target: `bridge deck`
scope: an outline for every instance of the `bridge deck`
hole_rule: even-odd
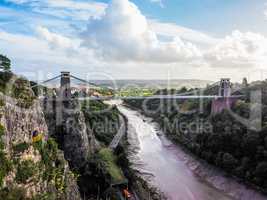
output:
[[[80,97],[77,99],[82,100],[117,100],[129,100],[134,99],[132,100],[145,99],[212,99],[225,98],[222,96],[189,96],[185,96],[167,95],[155,95],[157,96],[152,96],[144,97],[140,96],[122,97],[117,96],[119,97],[113,96],[115,97]],[[227,98],[238,98],[243,96],[241,95],[235,96],[230,96]]]
[[[147,97],[142,96],[138,96],[122,97],[118,96],[106,97],[79,97],[76,99],[81,100],[118,100],[134,100],[151,99],[213,99],[226,98],[222,96],[208,96],[210,95],[204,96],[186,96],[168,95],[156,95],[154,96],[145,96]],[[236,95],[227,97],[228,98],[239,98],[244,96],[242,95]],[[39,99],[43,99],[45,98],[44,96],[40,96]]]

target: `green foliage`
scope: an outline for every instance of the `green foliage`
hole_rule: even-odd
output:
[[[65,175],[64,171],[65,169],[65,165],[64,161],[58,158],[58,146],[54,139],[50,138],[49,138],[47,142],[47,143],[38,142],[34,144],[34,148],[38,150],[40,153],[42,158],[40,167],[43,168],[44,166],[44,171],[42,177],[42,178],[50,183],[53,183],[59,193],[61,193],[65,192],[66,184],[64,180],[65,180]]]
[[[5,152],[4,151],[4,143],[2,139],[2,136],[3,138],[5,128],[1,125],[0,126],[0,187],[2,186],[3,182],[3,180],[7,174],[11,171],[12,167],[12,163],[11,162],[7,157]]]
[[[24,142],[17,144],[13,146],[13,150],[15,154],[19,154],[22,153],[28,149],[30,145],[28,143]]]
[[[120,169],[116,163],[116,158],[111,150],[107,148],[103,148],[105,149],[101,149],[98,155],[99,155],[100,160],[103,162],[106,169],[108,173],[111,177],[111,181],[114,183],[116,183],[121,182],[125,180],[122,170]]]
[[[10,81],[13,76],[12,72],[0,72],[0,90],[3,94],[7,94],[7,86],[9,86],[11,84]]]
[[[119,93],[115,95],[125,97],[138,96],[142,97],[145,96],[152,96],[154,94],[155,90],[155,89],[138,88],[137,88],[125,88],[127,89],[122,89],[118,92]]]
[[[86,102],[83,103],[82,110],[84,114],[86,121],[91,128],[97,140],[104,143],[106,145],[110,144],[110,143],[117,132],[119,125],[119,112],[117,108],[113,107],[109,108],[109,106],[100,101],[90,101],[90,103]],[[105,111],[104,115],[103,111]]]
[[[257,167],[256,168],[255,173],[256,177],[260,178],[265,179],[267,178],[267,162],[265,161],[266,162],[262,162],[258,163]]]
[[[227,171],[231,172],[236,166],[238,162],[230,153],[224,153],[224,154],[222,158],[222,165]]]
[[[0,54],[0,67],[4,69],[5,71],[9,71],[11,67],[11,63],[10,59],[5,56]]]
[[[33,103],[33,102],[35,99],[36,98],[33,92],[30,87],[30,83],[25,79],[21,78],[18,78],[15,82],[12,89],[13,89],[12,93],[12,97],[16,98],[18,101],[18,105],[25,108],[29,108]]]
[[[26,197],[26,191],[24,189],[16,187],[12,187],[10,188],[5,188],[0,190],[0,199],[3,200],[31,200],[27,198]]]
[[[241,123],[228,112],[226,110],[215,115],[211,115],[211,100],[204,100],[203,109],[202,113],[197,112],[193,113],[180,112],[177,108],[178,107],[185,111],[189,111],[199,107],[200,103],[198,100],[175,100],[175,108],[170,100],[153,100],[147,101],[146,105],[148,110],[157,112],[147,114],[155,119],[166,132],[167,136],[174,141],[184,146],[201,158],[212,164],[216,165],[229,173],[249,182],[255,184],[263,189],[267,192],[267,133],[267,80],[253,86],[249,86],[242,92],[247,96],[237,101],[232,107],[232,111],[243,118],[249,119],[251,106],[249,95],[253,90],[261,90],[263,98],[262,113],[262,121],[263,127],[262,131],[258,132],[248,129],[245,125]],[[199,130],[195,132],[191,130],[177,130],[176,127],[170,127],[165,125],[177,123],[182,124],[192,124],[197,120],[201,120],[205,123],[209,124],[213,128],[209,131]],[[126,103],[132,106],[142,110],[143,100],[127,100]],[[216,95],[219,88],[211,89],[206,88],[204,95]],[[170,94],[176,93],[174,91],[162,90],[157,93]]]
[[[2,138],[4,135],[5,131],[5,127],[4,126],[0,124],[0,150],[1,152],[4,148],[4,143]]]
[[[0,187],[2,186],[3,182],[3,180],[7,174],[11,171],[12,167],[12,162],[7,158],[6,154],[2,151],[0,151]]]
[[[36,165],[33,161],[29,160],[26,160],[19,163],[17,170],[16,176],[15,179],[18,183],[22,183],[26,184],[28,180],[34,176],[38,170]]]
[[[5,102],[4,99],[0,98],[0,107],[1,107],[5,106]]]
[[[32,104],[36,97],[34,93],[31,88],[30,82],[27,80],[23,78],[19,78],[11,72],[9,71],[3,71],[5,72],[0,72],[0,90],[3,94],[8,95],[18,100],[18,106],[24,107],[25,108],[29,108]],[[4,102],[0,102],[0,106],[4,105]]]
[[[33,199],[32,197],[32,200],[57,200],[58,199],[55,193],[50,193],[46,192],[46,193],[36,195]]]

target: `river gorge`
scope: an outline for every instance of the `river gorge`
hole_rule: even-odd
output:
[[[128,120],[128,139],[131,153],[129,157],[135,168],[143,174],[149,174],[144,176],[153,186],[158,188],[170,200],[229,200],[233,199],[240,200],[266,200],[267,197],[254,190],[250,189],[246,186],[229,177],[219,170],[196,158],[168,140],[155,123],[151,119],[144,116],[138,112],[122,105],[118,105],[118,108],[122,114],[126,116]]]

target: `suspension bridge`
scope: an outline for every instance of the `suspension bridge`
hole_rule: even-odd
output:
[[[212,113],[216,113],[220,112],[224,109],[228,109],[236,99],[242,97],[242,95],[233,95],[238,90],[233,90],[232,85],[229,79],[222,79],[219,81],[208,86],[204,89],[197,89],[182,93],[178,94],[168,95],[137,96],[128,96],[128,97],[116,95],[110,96],[90,96],[87,94],[82,97],[78,97],[74,95],[72,89],[76,87],[71,85],[71,80],[74,79],[74,80],[84,84],[89,88],[104,88],[113,91],[117,90],[106,86],[100,85],[94,83],[80,78],[73,75],[69,72],[61,72],[61,74],[55,77],[36,84],[36,85],[31,88],[44,88],[45,85],[52,82],[56,80],[60,80],[60,85],[56,89],[55,98],[52,98],[53,104],[55,100],[57,104],[55,111],[51,110],[52,112],[56,111],[56,121],[62,123],[62,111],[64,108],[63,102],[67,102],[67,103],[73,99],[86,100],[96,101],[103,100],[126,100],[131,99],[135,100],[152,99],[176,100],[180,99],[184,100],[191,99],[212,99]],[[121,125],[117,133],[109,145],[109,149],[113,150],[117,148],[118,145],[122,139],[126,131],[126,122],[121,115],[119,119]],[[120,199],[124,199],[121,194],[121,189],[128,185],[128,181],[126,178],[125,181],[121,183],[114,184],[110,187],[115,190],[120,197]],[[205,91],[214,89],[216,86],[217,90],[213,93],[218,93],[214,95],[206,95]],[[40,101],[45,102],[48,97],[42,93],[39,96]],[[135,191],[132,191],[133,194],[132,199],[139,199]],[[50,112],[50,109],[44,109],[47,110]],[[109,190],[106,191],[107,195]]]
[[[141,96],[120,96],[116,95],[110,96],[91,96],[75,97],[81,100],[124,100],[137,99],[135,100],[142,99],[227,99],[234,99],[242,97],[242,95],[231,95],[237,91],[232,90],[232,85],[229,79],[224,78],[219,81],[212,84],[208,86],[205,90],[211,89],[218,86],[218,91],[216,95],[204,95],[204,89],[197,89],[183,93],[179,94],[167,95],[163,95]],[[89,88],[91,87],[96,88],[100,88],[115,91],[116,89],[91,82],[80,78],[70,74],[70,72],[61,72],[61,74],[53,78],[43,81],[32,87],[32,88],[42,86],[54,81],[58,79],[60,80],[60,85],[57,92],[56,96],[64,101],[67,101],[73,97],[72,93],[71,80],[72,79],[84,84]],[[39,99],[44,99],[45,95],[39,95]]]

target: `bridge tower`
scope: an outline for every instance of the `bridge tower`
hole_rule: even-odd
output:
[[[70,76],[70,72],[62,71],[60,77],[60,86],[59,91],[57,96],[56,105],[56,121],[57,125],[62,125],[63,121],[63,114],[65,109],[68,108],[69,103],[71,99],[71,93]]]
[[[60,90],[60,97],[61,97],[63,101],[67,101],[71,98],[71,94],[70,77],[70,72],[61,72]]]
[[[218,96],[226,98],[226,97],[230,97],[231,95],[231,84],[230,79],[226,78],[222,78],[220,82],[219,91],[219,92]]]
[[[236,100],[236,99],[231,97],[231,84],[230,79],[226,78],[222,78],[219,85],[218,97],[217,99],[213,99],[212,103],[212,107],[211,111],[213,115],[220,113],[224,110],[230,110],[232,105],[233,105]]]

